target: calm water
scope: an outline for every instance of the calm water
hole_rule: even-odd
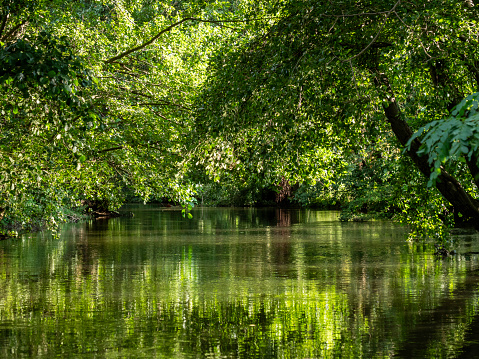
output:
[[[460,236],[459,255],[441,261],[434,257],[429,244],[407,243],[405,229],[387,222],[359,223],[340,223],[335,212],[264,209],[196,209],[193,220],[183,219],[179,211],[139,205],[130,208],[135,214],[135,218],[118,218],[64,226],[60,240],[41,234],[0,242],[0,357],[167,358],[292,358],[469,357],[479,354],[479,256],[479,236],[470,234]]]

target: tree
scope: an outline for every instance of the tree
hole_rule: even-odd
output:
[[[476,98],[469,98],[451,113],[462,98],[479,90],[477,8],[470,6],[473,2],[445,1],[416,2],[386,1],[349,1],[321,3],[314,1],[288,1],[274,9],[279,19],[233,48],[217,55],[201,102],[209,105],[198,113],[197,132],[209,135],[209,143],[219,152],[230,156],[229,163],[262,162],[292,178],[303,170],[296,159],[311,160],[319,168],[318,160],[310,155],[316,151],[331,151],[334,156],[363,151],[378,151],[384,157],[395,158],[404,148],[412,163],[453,207],[450,211],[472,219],[475,227],[479,230],[479,208],[477,198],[477,135],[460,135],[462,129],[474,127],[477,121],[475,116],[464,117],[477,107]],[[437,146],[429,140],[439,137],[438,120],[452,115],[457,122],[439,142],[448,148],[447,155],[434,156]],[[424,133],[433,130],[436,134],[422,140]],[[413,134],[420,128],[421,133]]]
[[[209,38],[224,30],[206,17],[215,7],[205,9],[205,4],[138,1],[118,1],[110,3],[96,0],[46,1],[23,2],[3,0],[0,14],[0,93],[2,97],[0,124],[0,235],[41,227],[54,228],[65,216],[65,209],[87,204],[100,211],[114,210],[124,202],[124,188],[128,188],[143,199],[167,197],[185,203],[192,199],[192,185],[185,177],[187,165],[183,159],[185,135],[189,130],[190,104],[204,76],[205,60],[210,51]],[[192,12],[199,12],[204,18],[193,18]]]

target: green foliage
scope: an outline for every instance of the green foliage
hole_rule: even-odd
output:
[[[65,219],[65,209],[82,207],[82,203],[102,204],[102,210],[115,210],[124,202],[126,186],[143,199],[167,197],[186,204],[193,199],[193,186],[184,178],[189,164],[184,161],[184,134],[189,131],[190,104],[204,75],[204,61],[211,45],[207,42],[219,29],[212,24],[191,21],[181,26],[177,19],[185,14],[166,3],[137,2],[61,1],[37,1],[29,13],[8,5],[2,8],[2,26],[0,33],[0,92],[3,100],[0,106],[0,234],[39,228],[54,228]]]
[[[472,34],[477,33],[477,10],[460,3],[434,1],[427,4],[416,1],[408,3],[381,1],[370,3],[347,2],[286,1],[270,8],[269,15],[274,19],[238,39],[234,45],[220,48],[210,65],[210,74],[198,103],[194,136],[203,139],[203,145],[196,148],[198,156],[206,164],[212,178],[232,177],[234,181],[250,176],[260,176],[270,183],[276,183],[283,177],[309,185],[315,182],[343,183],[345,209],[344,218],[351,218],[358,212],[385,212],[397,213],[400,199],[412,205],[407,197],[419,189],[406,181],[405,169],[415,176],[422,176],[411,168],[415,165],[429,175],[418,159],[409,163],[409,168],[401,168],[388,161],[397,161],[397,154],[415,131],[424,126],[431,131],[422,148],[428,163],[438,169],[445,156],[462,156],[466,161],[475,159],[475,108],[470,97],[457,107],[454,117],[470,116],[440,127],[441,121],[462,98],[479,86],[477,72],[478,54],[477,39]],[[443,202],[436,200],[420,204],[425,198],[420,190],[414,205],[425,216],[407,215],[414,227],[424,221],[430,227],[427,236],[451,221],[443,218]],[[473,169],[451,164],[446,169],[456,180],[454,189],[464,191],[464,201],[456,204],[458,213],[477,198],[477,186],[469,180]],[[363,154],[377,147],[382,158],[372,170],[358,166],[354,159],[368,157]],[[468,210],[473,216],[479,208],[473,205]],[[349,171],[341,171],[344,163],[349,165]],[[448,192],[442,185],[441,193],[446,196]],[[437,170],[431,177],[440,176]]]
[[[479,83],[477,33],[477,9],[453,2],[378,2],[253,1],[114,1],[3,1],[0,14],[0,190],[0,233],[43,225],[51,229],[64,217],[62,208],[79,207],[85,202],[101,203],[110,210],[120,207],[127,191],[145,200],[167,197],[184,204],[192,203],[198,183],[209,189],[211,202],[257,204],[268,190],[280,193],[284,184],[313,189],[317,182],[337,192],[334,199],[346,204],[345,219],[362,210],[371,214],[395,208],[397,195],[403,173],[391,161],[397,161],[398,142],[391,137],[391,127],[401,145],[408,141],[397,134],[418,131],[409,142],[422,140],[421,150],[432,170],[429,187],[448,170],[472,199],[477,196],[477,92],[460,103],[448,118],[451,109],[468,93],[474,93]],[[390,103],[398,103],[398,118],[383,118]],[[297,203],[315,202],[307,191],[297,193]],[[359,164],[376,152],[381,160]],[[221,183],[223,194],[214,196],[215,183]],[[399,129],[388,122],[403,120]],[[437,217],[429,216],[431,224]]]
[[[450,242],[450,230],[454,224],[454,217],[453,208],[449,205],[435,188],[429,188],[425,186],[427,180],[422,177],[417,173],[413,176],[404,173],[403,181],[400,185],[401,194],[396,202],[400,210],[395,217],[399,222],[409,226],[410,230],[409,237],[410,240],[424,239],[433,239],[437,242],[444,244]]]
[[[67,190],[71,177],[62,177],[82,162],[82,155],[65,147],[65,141],[72,141],[76,133],[75,128],[89,112],[89,103],[85,98],[84,91],[93,84],[94,80],[83,59],[73,54],[66,38],[59,38],[46,32],[41,32],[36,35],[26,36],[0,48],[0,92],[4,100],[0,105],[1,118],[0,149],[0,206],[4,211],[0,224],[0,234],[4,235],[19,230],[32,230],[45,227],[54,229],[63,219],[62,206],[76,207],[76,201]]]
[[[375,157],[374,155],[356,164],[350,165],[346,173],[340,179],[341,184],[337,196],[343,204],[340,219],[344,221],[351,220],[365,220],[375,218],[390,218],[399,210],[396,203],[397,197],[397,191],[395,187],[394,178],[399,171],[397,162],[388,160],[381,157]]]
[[[186,217],[189,219],[193,218],[193,216],[190,212],[193,208],[194,207],[194,203],[192,202],[186,204],[182,204],[183,209],[181,211],[183,218],[187,218]]]
[[[89,70],[85,68],[84,60],[73,54],[66,37],[58,38],[49,33],[43,31],[34,36],[26,36],[0,49],[0,85],[9,86],[10,90],[26,99],[32,96],[41,87],[43,95],[41,99],[63,103],[77,110],[83,102],[81,98],[81,87],[87,87],[97,80],[92,78]]]
[[[473,161],[477,167],[479,164],[477,161],[479,154],[479,112],[477,111],[479,104],[479,92],[468,96],[457,105],[452,112],[452,116],[442,120],[433,121],[422,127],[412,136],[407,145],[409,149],[412,142],[417,138],[422,137],[422,146],[418,154],[428,154],[428,161],[433,170],[432,170],[428,184],[428,187],[433,186],[438,176],[441,172],[441,168],[448,160],[464,162]]]
[[[313,186],[303,182],[294,193],[293,201],[302,207],[309,208],[332,209],[339,208],[340,204],[340,200],[338,196],[338,185],[334,183],[327,186],[320,182],[316,182]]]
[[[206,181],[197,187],[196,197],[199,202],[206,206],[224,207],[225,206],[245,207],[258,206],[277,206],[276,197],[278,189],[274,187],[265,185],[257,182],[250,182],[242,183],[227,181],[227,180],[220,183]]]

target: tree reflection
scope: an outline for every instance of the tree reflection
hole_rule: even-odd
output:
[[[19,241],[12,245],[0,244],[0,357],[66,356],[78,355],[170,358],[201,357],[254,358],[265,357],[302,358],[311,357],[405,357],[418,352],[422,356],[447,356],[460,351],[477,322],[479,277],[477,273],[478,258],[460,255],[449,261],[439,261],[425,253],[423,244],[405,244],[402,231],[386,223],[361,224],[353,223],[345,225],[335,221],[332,214],[279,210],[209,210],[195,215],[192,221],[178,219],[173,212],[147,211],[132,218],[67,226],[59,240],[44,235]]]

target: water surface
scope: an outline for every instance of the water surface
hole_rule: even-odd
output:
[[[175,358],[302,358],[359,357],[369,358],[396,357],[467,357],[477,349],[479,264],[479,237],[474,234],[461,234],[457,256],[443,260],[435,257],[429,244],[406,242],[406,230],[390,222],[342,223],[337,220],[338,213],[308,210],[252,209],[195,209],[192,220],[184,219],[178,211],[138,205],[130,207],[136,217],[94,221],[63,226],[60,239],[55,239],[46,233],[0,242],[0,357],[36,357]]]

